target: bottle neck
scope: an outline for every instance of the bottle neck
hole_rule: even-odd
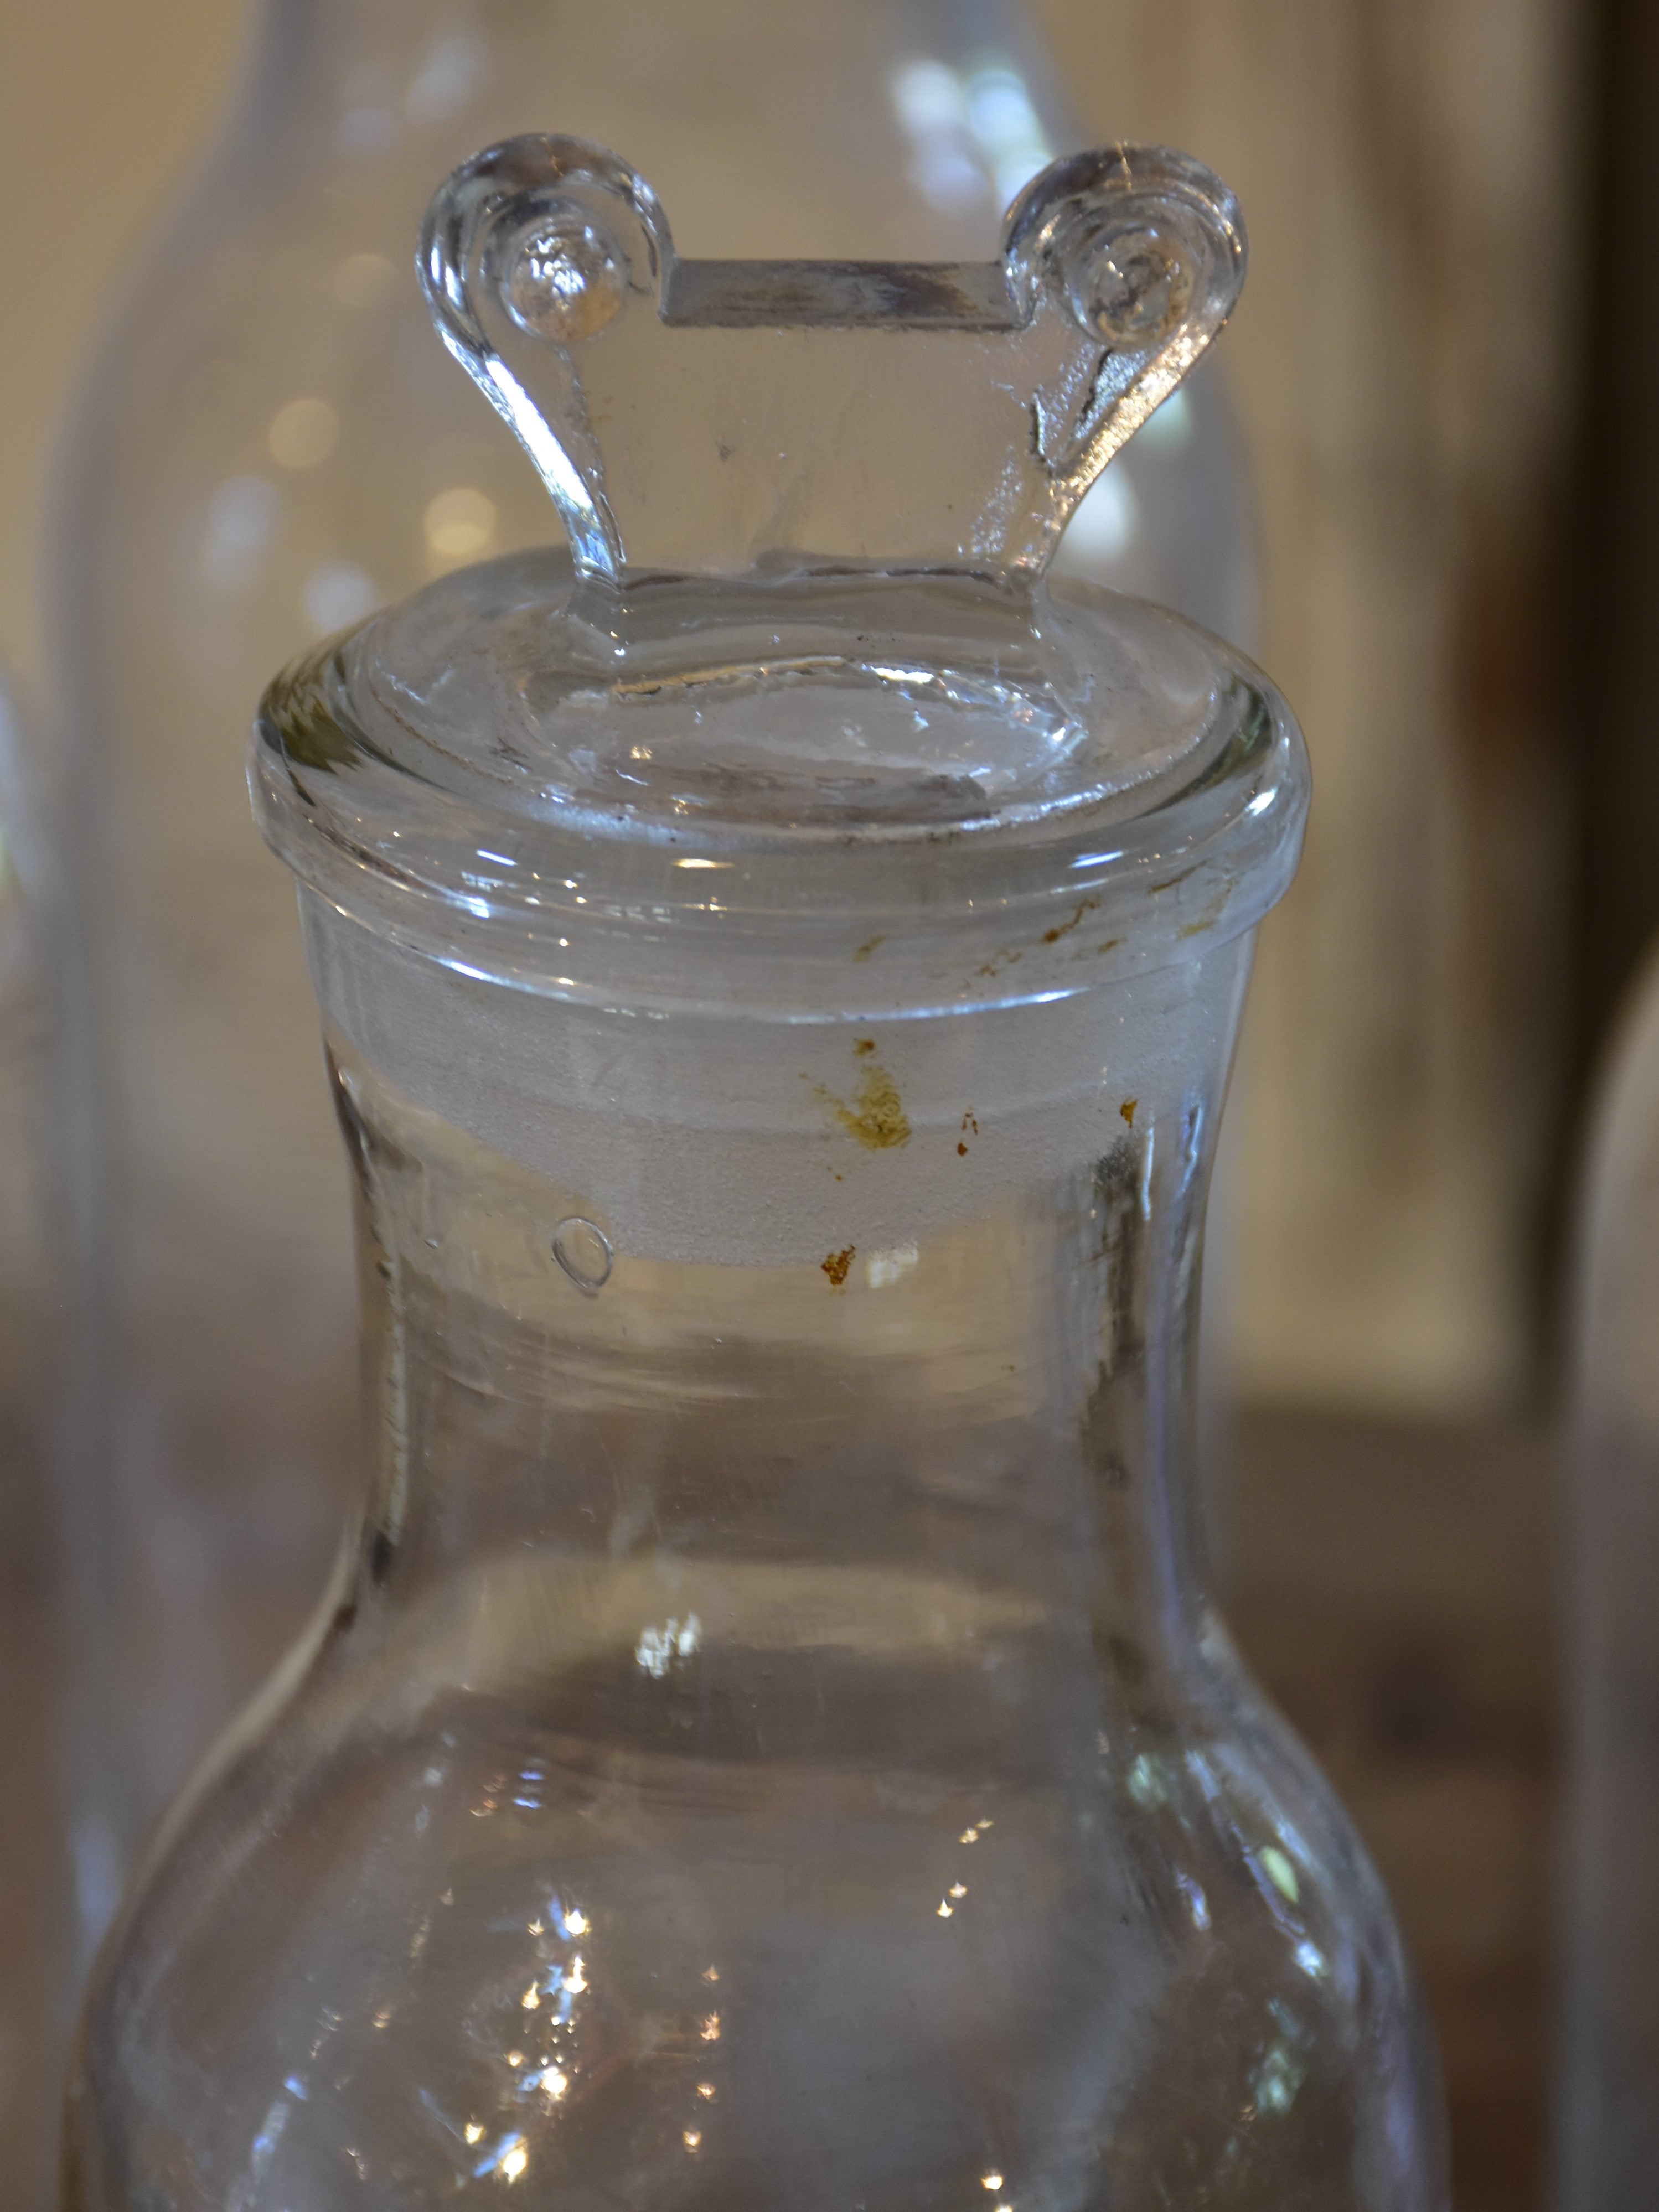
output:
[[[601,1736],[615,1726],[619,1685],[659,1677],[709,1642],[778,1670],[778,1698],[726,1716],[731,1758],[844,1730],[848,1752],[868,1737],[872,1683],[892,1672],[888,1694],[938,1698],[941,1741],[999,1730],[1076,1738],[1079,1698],[1160,1699],[1186,1695],[1206,1608],[1195,1515],[1193,1420],[1201,1224],[1213,1124],[1245,961],[1241,944],[1101,1020],[1115,1037],[1141,1022],[1139,1095],[1053,1103],[1004,1097],[965,1038],[905,1040],[907,1143],[884,1152],[866,1229],[857,1213],[860,1144],[829,1141],[844,1115],[883,1135],[881,1085],[842,1101],[811,1083],[813,1128],[762,1126],[747,1066],[728,1054],[726,1110],[706,1073],[721,1053],[636,1024],[596,1044],[571,1008],[544,1008],[550,1047],[587,1102],[565,1111],[516,1087],[511,1113],[489,1121],[505,1056],[471,1053],[449,1095],[408,1061],[398,1085],[344,1032],[349,998],[321,968],[340,1117],[354,1169],[363,1290],[370,1485],[342,1620],[392,1645],[427,1637],[434,1613],[479,1639],[478,1680],[542,1680],[571,1733]],[[1065,1006],[1023,1010],[1033,1029],[1000,1040],[1000,1068],[1053,1063],[1064,1026],[1094,1027]],[[845,1690],[800,1705],[806,1652],[852,1652]],[[947,1133],[922,1060],[933,1048],[953,1100]],[[805,1097],[791,1038],[781,1097]],[[983,1200],[971,1200],[974,1151],[985,1148]],[[652,1121],[651,1085],[681,1121]],[[963,1111],[963,1080],[979,1080],[980,1105]]]

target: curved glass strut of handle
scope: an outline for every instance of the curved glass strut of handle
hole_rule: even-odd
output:
[[[578,568],[611,581],[653,570],[728,574],[840,564],[969,566],[1040,574],[1077,503],[1116,451],[1175,388],[1226,320],[1243,282],[1247,242],[1236,200],[1212,173],[1176,151],[1117,145],[1054,161],[1009,209],[1000,261],[949,264],[682,260],[652,187],[614,155],[574,138],[526,135],[487,150],[459,167],[434,197],[421,237],[419,271],[441,336],[530,451],[564,522]]]

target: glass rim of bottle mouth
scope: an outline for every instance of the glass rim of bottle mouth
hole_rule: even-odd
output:
[[[1028,819],[1011,811],[975,820],[802,839],[745,823],[598,822],[590,811],[511,811],[434,782],[385,757],[354,725],[348,685],[336,682],[326,705],[326,747],[298,758],[272,700],[338,663],[346,640],[329,641],[272,685],[253,728],[248,778],[264,839],[307,889],[349,920],[453,971],[535,994],[653,1016],[698,1012],[810,1023],[933,1017],[1070,998],[1126,975],[1194,957],[1254,927],[1286,889],[1298,859],[1308,795],[1307,756],[1296,722],[1276,689],[1243,658],[1217,645],[1227,676],[1206,743],[1151,791],[1119,787]]]

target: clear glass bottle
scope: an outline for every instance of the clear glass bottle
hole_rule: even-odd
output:
[[[102,1233],[116,1342],[106,1527],[124,1643],[118,1682],[135,1759],[124,1828],[139,1833],[204,1742],[294,1634],[320,1582],[354,1452],[355,1312],[338,1158],[285,884],[256,847],[229,733],[244,726],[270,671],[310,642],[464,562],[541,541],[545,507],[428,344],[408,245],[434,182],[471,148],[550,120],[626,151],[671,195],[686,246],[702,252],[940,257],[992,251],[1005,201],[1073,132],[1033,40],[1003,0],[610,0],[602,9],[496,0],[268,0],[249,76],[218,148],[110,332],[70,436],[55,596],[58,678],[82,787],[78,831],[106,1053],[109,1212]],[[1249,623],[1245,510],[1220,398],[1200,381],[1104,479],[1064,557],[1239,635]]]
[[[1659,1832],[1659,958],[1650,958],[1615,1042],[1598,1101],[1586,1170],[1577,1258],[1571,1474],[1570,1742],[1563,2030],[1555,2196],[1562,2212],[1659,2206],[1659,1884],[1653,1840]]]
[[[295,665],[267,695],[254,744],[256,810],[294,872],[357,1206],[372,1473],[313,1630],[164,1824],[94,1978],[70,2104],[72,2202],[87,2210],[425,2203],[468,2188],[554,2203],[1048,2209],[1078,2203],[1436,2212],[1445,2204],[1433,2059],[1386,1899],[1330,1793],[1241,1671],[1210,1601],[1194,1502],[1194,1393],[1204,1196],[1255,926],[1295,866],[1306,761],[1285,705],[1248,662],[1170,614],[1042,571],[1076,500],[1219,327],[1243,274],[1237,212],[1215,180],[1181,157],[1122,148],[1054,165],[1018,201],[1000,261],[908,267],[682,259],[641,178],[589,145],[538,138],[479,156],[439,195],[422,257],[442,333],[535,455],[577,558],[526,552],[459,571]]]

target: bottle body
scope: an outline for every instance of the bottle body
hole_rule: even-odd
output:
[[[110,1549],[119,1588],[120,1658],[100,1697],[126,1711],[137,1771],[119,1818],[132,1841],[207,1738],[288,1642],[319,1585],[354,1451],[355,1328],[343,1187],[287,885],[248,825],[236,748],[265,676],[301,647],[457,562],[548,537],[545,498],[430,340],[410,262],[420,208],[449,162],[517,127],[572,128],[622,148],[672,197],[687,252],[937,255],[988,252],[1015,173],[1066,135],[1019,24],[1001,8],[551,9],[507,0],[386,9],[345,1],[270,10],[242,108],[109,351],[76,431],[57,603],[60,675],[82,783],[89,917],[106,1048],[109,1215],[103,1237],[116,1322]],[[1099,572],[1232,628],[1244,558],[1241,501],[1216,398],[1199,393],[1143,433],[1093,513]]]
[[[1659,1814],[1659,1637],[1652,1597],[1659,1538],[1659,981],[1650,959],[1603,1085],[1588,1164],[1578,1257],[1571,1450],[1571,1781],[1565,1898],[1565,2008],[1555,2191],[1563,2212],[1659,2201],[1659,2131],[1652,2088],[1659,2048],[1659,1890],[1653,1881],[1653,1837]]]
[[[306,893],[307,929],[356,1193],[374,1475],[310,1641],[167,1823],[105,1954],[85,2022],[70,2121],[77,2203],[112,2212],[161,2175],[175,2204],[425,2201],[436,2189],[500,2182],[540,2198],[929,2205],[1151,2203],[1426,2209],[1443,2204],[1434,2069],[1386,1899],[1325,1785],[1244,1678],[1208,1600],[1192,1497],[1192,1385],[1205,1183],[1248,957],[1247,936],[1062,1001],[866,1025],[628,1015],[529,999],[390,947]]]

